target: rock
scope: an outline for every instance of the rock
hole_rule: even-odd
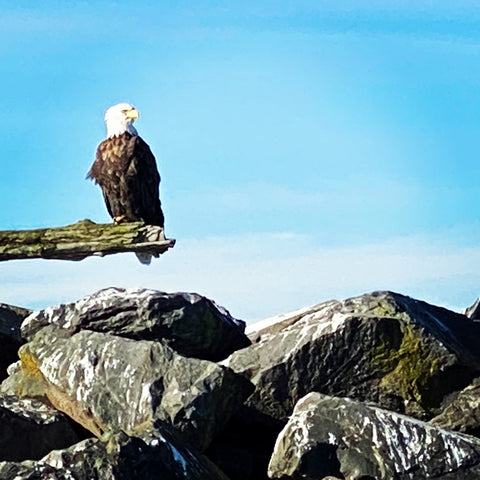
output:
[[[368,479],[383,480],[417,480],[431,478],[458,480],[472,480],[480,478],[480,440],[466,435],[446,431],[430,424],[370,405],[366,405],[350,399],[330,397],[317,393],[310,393],[298,402],[292,416],[277,440],[268,471],[270,478],[279,478],[320,480],[329,475],[350,480]]]
[[[6,336],[16,339],[18,341],[22,340],[20,329],[21,323],[31,312],[32,311],[21,307],[9,305],[4,303],[0,303],[0,334]]]
[[[479,320],[480,318],[480,298],[477,298],[475,302],[469,307],[465,308],[463,312],[467,317],[473,320]]]
[[[25,317],[30,313],[30,311],[22,308],[0,303],[0,342],[2,346],[2,349],[0,357],[0,381],[7,377],[7,368],[9,365],[17,360],[17,351],[23,342],[20,330],[20,326]]]
[[[182,355],[215,361],[223,359],[236,350],[248,346],[250,342],[244,333],[245,323],[235,319],[225,310],[206,298],[194,293],[175,293],[171,294],[145,289],[107,288],[73,303],[49,308],[32,314],[26,320],[22,326],[22,333],[26,339],[30,339],[43,327],[52,323],[68,331],[72,334],[81,330],[88,330],[108,333],[138,340],[161,340]]]
[[[258,328],[250,328],[249,336],[257,343],[234,353],[222,363],[251,380],[257,388],[247,404],[274,418],[286,421],[297,401],[311,391],[374,402],[386,408],[422,419],[429,419],[440,413],[443,400],[452,392],[463,390],[480,372],[480,325],[463,315],[391,292],[377,292],[339,302],[330,301],[288,316],[283,316],[272,322],[260,322]]]
[[[37,400],[25,399],[20,399],[14,396],[2,394],[0,398],[0,461],[8,460],[17,461],[29,459],[33,460],[39,459],[54,449],[68,447],[86,438],[86,433],[80,426],[76,425],[67,417],[51,407]]]
[[[480,382],[480,323],[462,315],[391,292],[378,292],[339,302],[330,301],[248,327],[245,336],[244,325],[208,299],[195,294],[167,294],[151,290],[108,288],[74,303],[31,313],[18,329],[25,312],[20,312],[13,331],[20,361],[9,366],[8,375],[0,387],[0,461],[0,479],[149,479],[227,480],[218,467],[232,480],[266,480],[269,461],[272,478],[365,480],[438,478],[444,480],[480,478],[480,440],[439,427],[480,434],[477,417]],[[92,432],[96,437],[79,442]],[[74,421],[88,429],[86,433]]]
[[[293,312],[286,313],[262,320],[247,326],[245,332],[252,343],[258,343],[261,341],[265,341],[282,331],[284,329],[300,320],[310,314],[315,314],[318,310],[323,309],[329,306],[336,306],[339,302],[335,300],[329,300],[331,301],[324,302],[311,306],[302,308]]]
[[[437,416],[431,420],[432,423],[445,429],[458,431],[479,437],[480,435],[480,379],[475,379],[474,382],[456,395],[449,399],[447,406],[443,408],[442,412]]]
[[[204,456],[200,455],[180,441],[166,426],[157,427],[154,433],[145,432],[138,436],[129,436],[124,433],[119,433],[109,438],[106,443],[98,439],[88,439],[64,450],[53,451],[37,462],[0,462],[0,479],[5,480],[39,480],[43,479],[60,480],[74,479],[79,480],[134,480],[178,480],[182,479],[197,480],[229,480],[222,472]]]
[[[182,433],[184,437],[200,450],[207,448],[215,431],[223,426],[232,414],[243,402],[253,389],[250,383],[229,369],[208,361],[183,357],[161,342],[134,340],[104,333],[82,330],[72,335],[66,330],[51,324],[38,331],[31,340],[20,348],[21,371],[16,373],[14,384],[16,393],[22,396],[46,397],[54,407],[65,413],[97,436],[101,436],[106,432],[124,431],[128,434],[134,434],[150,426],[157,420],[166,421]]]

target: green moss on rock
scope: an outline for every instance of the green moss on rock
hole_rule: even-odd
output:
[[[409,411],[409,400],[414,400],[413,405],[419,404],[414,408],[420,407],[423,411],[410,412],[422,415],[429,414],[434,406],[432,402],[430,388],[434,378],[441,370],[445,360],[435,355],[432,349],[425,341],[425,334],[421,337],[418,328],[409,323],[399,322],[400,342],[397,348],[392,342],[379,344],[372,352],[372,363],[374,368],[384,373],[379,385],[381,390],[384,394],[399,396],[405,399],[405,409]]]

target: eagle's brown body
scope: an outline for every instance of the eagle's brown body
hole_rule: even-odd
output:
[[[164,218],[159,198],[159,188],[160,178],[154,157],[149,147],[142,138],[127,131],[119,135],[108,138],[102,142],[98,147],[95,160],[87,177],[92,179],[101,187],[108,212],[116,222],[121,221],[129,222],[142,221],[151,225],[164,226]]]

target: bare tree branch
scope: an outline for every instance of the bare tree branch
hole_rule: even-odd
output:
[[[157,226],[147,225],[142,223],[104,224],[97,224],[87,219],[67,226],[41,229],[0,231],[0,261],[37,258],[71,260],[81,260],[89,256],[96,255],[101,256],[124,252],[130,252],[150,254],[156,257],[175,245],[175,240],[165,238],[163,229]]]

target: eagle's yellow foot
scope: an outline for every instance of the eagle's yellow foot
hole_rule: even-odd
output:
[[[114,224],[119,225],[117,224],[124,223],[126,221],[126,217],[125,215],[121,215],[121,216],[114,217]]]

